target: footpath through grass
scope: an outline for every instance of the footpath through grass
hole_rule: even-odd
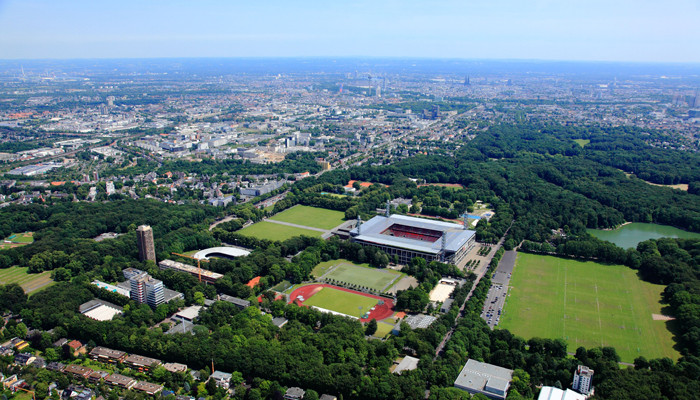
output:
[[[615,347],[623,362],[632,362],[639,355],[649,359],[662,357],[679,358],[679,353],[673,349],[674,343],[666,321],[653,320],[652,314],[660,314],[662,305],[659,303],[664,286],[641,281],[634,270],[621,265],[605,265],[547,256],[519,253],[511,281],[511,287],[499,326],[527,339],[532,337],[563,338],[568,342],[568,351],[573,352],[579,346],[587,347],[610,346]]]
[[[252,236],[261,239],[265,239],[277,241],[283,241],[292,237],[304,235],[314,237],[320,237],[323,233],[319,231],[308,230],[290,226],[261,221],[238,231],[241,235]]]
[[[325,209],[301,205],[297,205],[268,218],[274,220],[284,222],[315,228],[329,230],[343,223],[344,217],[344,213],[339,211]]]

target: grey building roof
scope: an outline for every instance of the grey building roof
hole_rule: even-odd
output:
[[[475,392],[482,393],[492,398],[505,399],[508,388],[512,377],[513,371],[508,369],[470,359],[469,359],[457,378],[454,383],[455,387],[475,393]]]
[[[475,235],[475,231],[469,230],[465,230],[461,224],[450,223],[400,215],[392,215],[388,217],[381,216],[374,217],[368,221],[361,224],[360,229],[360,233],[358,235],[358,227],[353,228],[350,233],[356,240],[394,247],[401,248],[433,254],[438,254],[442,249],[442,240],[439,239],[434,242],[423,241],[409,238],[386,235],[382,233],[395,224],[405,225],[417,228],[433,230],[446,234],[446,244],[445,249],[449,252],[456,252]]]
[[[397,366],[394,370],[393,373],[400,375],[403,371],[409,370],[413,370],[417,369],[419,359],[414,357],[409,356],[405,356],[401,362]]]

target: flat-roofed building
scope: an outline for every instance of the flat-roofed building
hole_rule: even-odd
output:
[[[392,215],[388,216],[377,216],[364,223],[359,222],[350,232],[353,241],[361,244],[379,248],[387,253],[390,257],[396,255],[400,263],[406,264],[416,257],[421,257],[429,261],[439,261],[449,263],[458,264],[475,244],[475,231],[465,229],[464,225],[399,215]]]
[[[236,297],[231,296],[223,294],[219,296],[219,300],[229,302],[235,305],[241,309],[247,308],[251,305],[250,301]]]
[[[163,365],[166,370],[173,373],[184,372],[186,372],[188,368],[187,365],[178,363],[165,363]]]
[[[586,396],[569,389],[563,390],[553,387],[547,386],[542,387],[539,395],[537,400],[586,400]]]
[[[136,380],[130,377],[118,374],[112,374],[104,378],[107,384],[108,384],[126,389],[130,389],[136,384]]]
[[[467,391],[472,394],[480,393],[490,398],[497,400],[505,399],[512,379],[513,370],[508,369],[470,359],[469,359],[453,384],[457,388]]]
[[[89,354],[91,358],[102,362],[113,363],[123,362],[126,357],[126,353],[123,351],[110,349],[105,347],[98,346],[92,349]]]
[[[194,276],[199,278],[201,275],[201,280],[208,283],[214,283],[223,277],[223,275],[218,273],[213,272],[205,269],[198,268],[194,266],[172,260],[163,260],[158,263],[158,266],[163,270],[169,269],[181,272],[187,273]]]
[[[132,368],[137,369],[142,372],[150,370],[152,366],[157,366],[162,364],[161,360],[156,359],[138,355],[132,354],[127,356],[124,360],[124,364]]]
[[[154,395],[158,393],[163,390],[163,386],[144,381],[138,381],[133,387],[134,390],[137,390],[142,391],[150,395]]]
[[[87,379],[90,375],[90,374],[94,372],[92,369],[74,364],[71,364],[66,366],[63,370],[64,373],[70,374],[76,377],[81,378]]]

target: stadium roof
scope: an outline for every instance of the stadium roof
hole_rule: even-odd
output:
[[[231,247],[213,247],[208,249],[200,250],[192,256],[197,259],[209,259],[209,257],[218,255],[222,255],[233,258],[237,257],[246,256],[250,254],[250,252],[239,248]]]
[[[401,237],[387,235],[381,234],[394,224],[398,224],[418,228],[437,231],[446,234],[446,250],[449,252],[457,252],[476,232],[472,230],[465,230],[463,226],[464,225],[394,214],[388,217],[382,216],[377,216],[361,224],[360,229],[360,234],[358,234],[358,227],[353,228],[350,233],[355,239],[367,242],[394,247],[401,248],[433,254],[438,254],[442,249],[442,240],[439,239],[433,242],[424,241]]]

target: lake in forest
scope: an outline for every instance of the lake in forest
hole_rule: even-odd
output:
[[[662,237],[681,238],[700,238],[700,234],[692,232],[685,231],[671,226],[647,223],[631,223],[614,230],[588,229],[588,233],[602,240],[606,240],[611,242],[622,248],[636,248],[637,244],[648,239],[657,239]]]

